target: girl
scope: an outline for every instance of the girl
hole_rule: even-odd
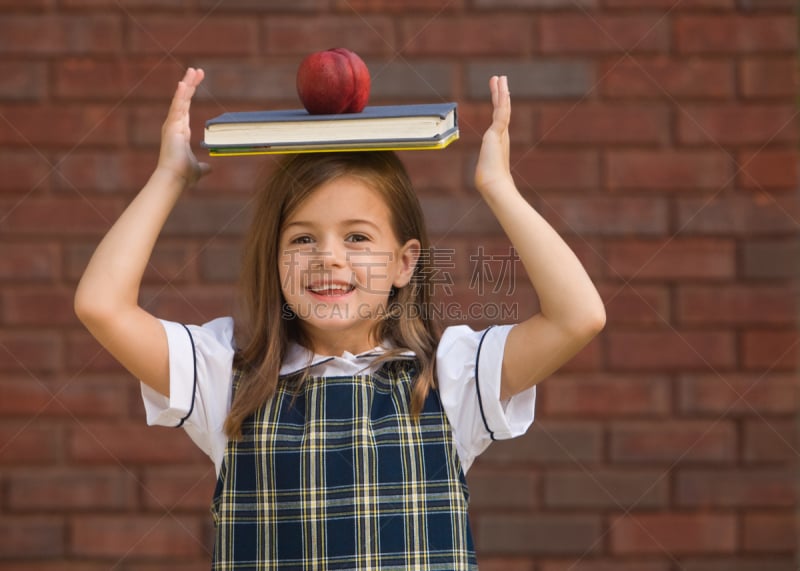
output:
[[[561,366],[599,332],[605,321],[603,304],[579,261],[555,232],[523,199],[511,178],[509,156],[510,99],[506,77],[490,78],[493,120],[483,139],[475,176],[476,186],[510,238],[538,295],[542,312],[514,326],[495,326],[478,333],[463,325],[440,332],[422,309],[431,302],[426,234],[420,207],[402,165],[392,153],[328,153],[288,156],[260,194],[246,243],[243,276],[246,319],[221,318],[199,327],[158,320],[138,305],[140,281],[158,235],[179,194],[210,170],[190,150],[189,106],[204,72],[190,68],[179,84],[163,128],[159,164],[148,182],[101,242],[76,290],[75,312],[95,337],[141,382],[148,423],[182,427],[213,460],[219,476],[212,507],[216,530],[213,569],[474,569],[476,565],[467,515],[466,470],[492,440],[522,435],[533,420],[534,386]]]

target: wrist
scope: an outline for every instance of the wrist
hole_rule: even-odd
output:
[[[159,164],[152,174],[150,180],[160,186],[176,190],[180,192],[190,185],[189,176],[185,173],[181,173],[167,166]]]

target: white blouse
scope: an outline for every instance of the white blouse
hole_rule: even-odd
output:
[[[477,332],[466,326],[447,327],[442,336],[436,354],[437,377],[440,399],[452,428],[458,455],[465,473],[478,455],[484,451],[493,440],[508,439],[524,434],[533,421],[536,391],[533,387],[505,401],[500,400],[501,369],[505,342],[512,325],[495,326]],[[219,475],[227,443],[223,425],[231,406],[232,366],[234,351],[232,317],[222,317],[199,326],[162,321],[167,335],[169,349],[170,393],[169,399],[142,383],[141,387],[148,425],[182,426],[196,445],[212,459]],[[355,375],[369,372],[372,361],[385,349],[378,347],[366,353],[356,355],[346,352],[339,356],[320,356],[294,343],[280,371],[282,375],[300,370],[311,364],[313,376]]]

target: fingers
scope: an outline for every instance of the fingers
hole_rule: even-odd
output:
[[[507,129],[510,119],[510,113],[511,107],[507,76],[504,75],[500,76],[491,76],[489,83],[493,108],[493,118],[492,128],[502,130]]]
[[[191,100],[195,92],[197,87],[202,81],[204,77],[204,73],[202,69],[197,69],[189,67],[181,81],[179,81],[169,109],[167,121],[178,121],[184,119],[188,116]]]

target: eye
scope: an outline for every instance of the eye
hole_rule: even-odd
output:
[[[369,237],[363,234],[355,233],[354,233],[347,236],[346,241],[353,242],[361,242],[368,241]]]
[[[313,242],[312,238],[310,236],[306,235],[302,235],[292,239],[289,244],[309,244]]]

